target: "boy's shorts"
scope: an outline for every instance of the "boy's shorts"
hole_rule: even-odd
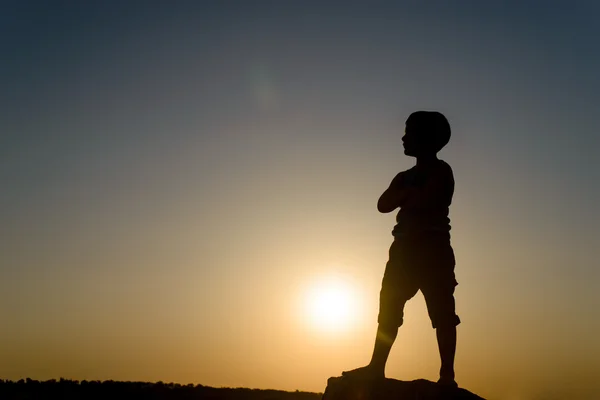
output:
[[[454,253],[448,237],[443,235],[429,235],[421,238],[396,238],[389,249],[389,257],[382,282],[378,323],[388,326],[399,327],[403,322],[403,312],[405,303],[421,290],[424,296],[433,328],[444,326],[456,326],[461,322],[455,311],[454,289],[457,285],[454,272],[455,262]]]

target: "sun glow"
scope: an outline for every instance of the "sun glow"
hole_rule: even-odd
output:
[[[310,327],[320,331],[339,333],[352,327],[359,319],[360,312],[358,291],[349,282],[339,278],[329,278],[320,280],[311,285],[306,292],[305,301],[305,311]]]

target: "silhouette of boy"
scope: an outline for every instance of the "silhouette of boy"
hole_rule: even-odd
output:
[[[382,282],[376,339],[371,361],[367,366],[350,371],[343,372],[343,376],[356,376],[366,378],[384,378],[385,365],[399,328],[403,322],[403,311],[405,303],[421,290],[425,298],[429,316],[436,333],[441,361],[439,384],[456,387],[454,371],[454,360],[456,345],[456,327],[461,321],[455,313],[454,289],[457,284],[454,273],[455,259],[450,239],[449,207],[453,198],[454,182],[451,166],[437,158],[437,154],[449,141],[451,134],[450,126],[446,118],[439,112],[418,111],[410,115],[406,122],[405,133],[402,139],[405,155],[416,158],[416,166],[398,174],[378,200],[377,209],[384,214],[399,209],[393,231],[394,240],[389,250],[389,256]]]

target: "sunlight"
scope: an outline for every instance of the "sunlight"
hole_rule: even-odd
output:
[[[348,329],[359,320],[359,306],[358,291],[349,282],[337,277],[325,278],[312,283],[306,292],[305,299],[305,308],[306,316],[311,327],[317,330],[325,332],[334,332],[338,333]]]

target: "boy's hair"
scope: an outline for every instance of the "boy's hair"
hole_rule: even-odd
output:
[[[416,125],[418,130],[428,135],[428,141],[430,141],[433,150],[437,153],[449,142],[451,135],[451,130],[449,122],[442,113],[435,111],[418,111],[411,114],[406,121],[407,124],[411,123]]]

